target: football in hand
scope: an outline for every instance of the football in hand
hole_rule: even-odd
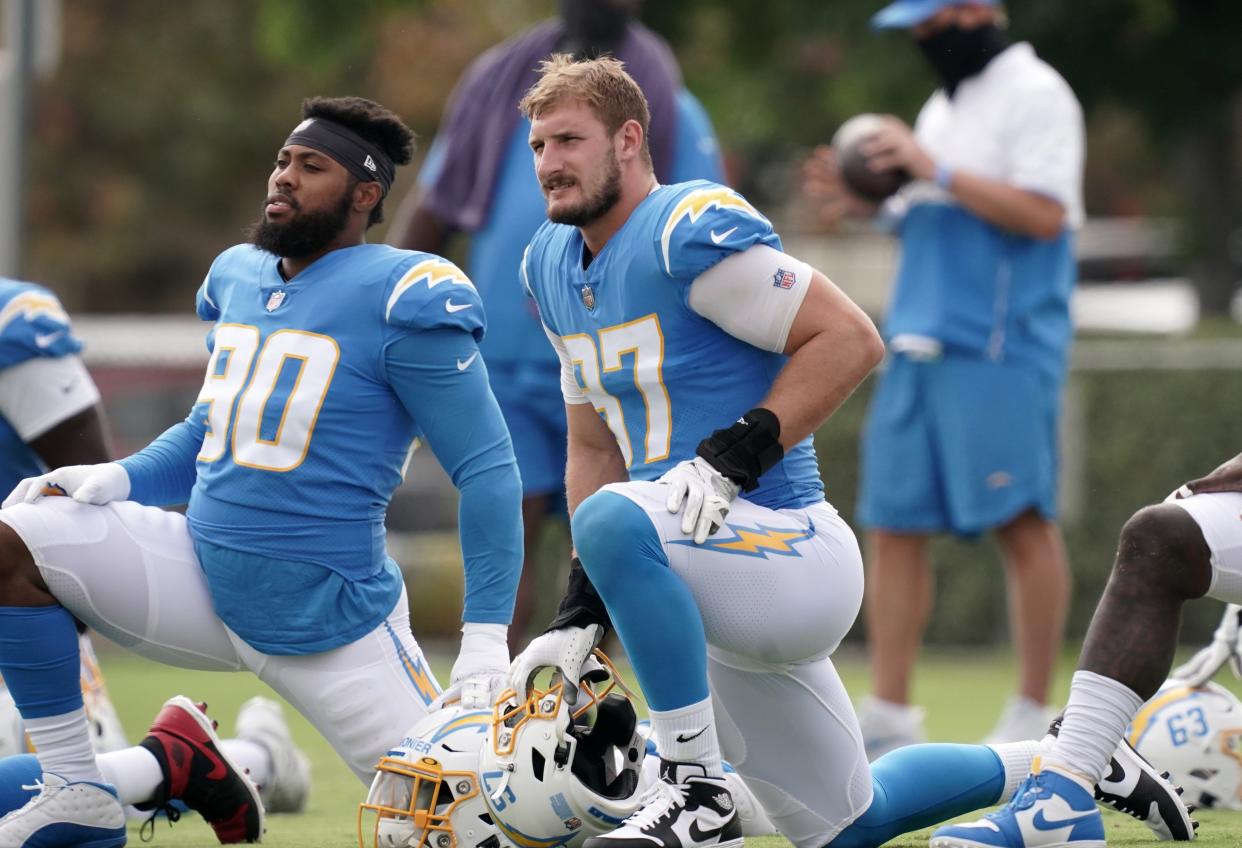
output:
[[[863,152],[864,144],[873,137],[882,125],[882,118],[877,114],[865,113],[850,118],[839,127],[832,139],[832,147],[835,153],[843,182],[854,193],[868,200],[879,202],[897,192],[910,178],[904,169],[872,170],[868,164],[868,158]]]

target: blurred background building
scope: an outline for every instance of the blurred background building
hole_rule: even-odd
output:
[[[553,0],[237,0],[174,4],[155,0],[0,0],[0,274],[37,281],[55,290],[76,320],[123,451],[136,449],[188,411],[203,376],[206,327],[193,318],[194,295],[212,259],[258,216],[271,160],[306,96],[357,94],[388,104],[426,140],[433,136],[452,85],[479,51],[556,11]],[[1078,332],[1063,433],[1064,527],[1076,584],[1069,636],[1080,637],[1111,565],[1118,529],[1131,512],[1242,449],[1235,418],[1242,407],[1242,339],[1238,290],[1242,275],[1242,53],[1233,41],[1242,29],[1242,6],[1222,0],[1100,0],[1013,0],[1013,37],[1032,40],[1081,97],[1088,118],[1087,223],[1078,244],[1081,285],[1073,303]],[[808,151],[858,111],[891,112],[909,120],[936,83],[916,52],[866,28],[879,0],[685,0],[646,4],[640,18],[673,44],[689,87],[708,109],[724,150],[731,183],[774,220],[790,251],[821,268],[878,319],[884,309],[896,248],[890,238],[863,228],[825,232],[799,193],[798,166]],[[458,613],[442,599],[460,596],[453,491],[430,455],[420,455],[390,512],[393,554],[407,568],[419,635],[455,630]],[[941,586],[929,641],[985,645],[1004,637],[1006,610],[993,556],[968,543],[946,541],[936,555]],[[818,435],[829,499],[851,518],[857,474],[857,440],[869,384]],[[1219,616],[1214,604],[1191,609],[1184,640],[1202,640]],[[393,197],[406,194],[418,164],[401,173]]]

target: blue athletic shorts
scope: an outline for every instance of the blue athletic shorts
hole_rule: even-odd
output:
[[[563,399],[560,388],[560,368],[558,362],[532,364],[507,362],[491,363],[487,363],[491,386],[511,435],[516,458],[522,480],[524,497],[544,495],[563,495],[566,458],[567,426]]]
[[[948,354],[930,361],[918,361],[897,353],[891,356],[870,407],[863,435],[858,520],[866,528],[903,532],[947,532],[970,537],[1003,525],[1031,507],[1047,518],[1055,519],[1058,470],[1057,424],[1062,385],[1025,366]]]

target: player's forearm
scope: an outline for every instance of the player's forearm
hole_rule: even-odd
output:
[[[819,428],[844,402],[883,357],[883,343],[870,320],[860,313],[857,317],[821,331],[805,342],[793,353],[773,384],[767,396],[760,405],[772,411],[780,422],[780,440],[782,447],[788,450]]]
[[[620,452],[614,442],[610,448],[577,443],[571,438],[567,454],[566,473],[566,492],[568,511],[571,516],[580,503],[604,485],[628,480],[629,476]]]
[[[950,177],[949,190],[960,203],[981,218],[1004,230],[1039,239],[1053,239],[1060,234],[1064,226],[1065,212],[1061,204],[1052,199],[1001,181],[963,171],[956,171]]]
[[[469,622],[510,624],[520,575],[523,555],[523,529],[521,519],[521,481],[510,452],[510,460],[471,475],[459,488],[459,528],[465,571],[465,592],[463,620]]]
[[[186,420],[171,427],[140,451],[120,461],[130,479],[129,499],[146,505],[163,506],[187,503],[196,478],[196,458],[202,443],[202,435]]]

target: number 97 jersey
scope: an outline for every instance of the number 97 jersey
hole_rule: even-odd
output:
[[[561,353],[564,370],[562,385],[567,403],[591,402],[614,435],[633,480],[655,480],[677,463],[693,457],[698,443],[716,429],[726,427],[762,401],[788,358],[780,352],[758,348],[730,334],[691,307],[690,290],[697,278],[725,258],[761,244],[780,250],[780,241],[768,221],[735,191],[704,180],[658,187],[642,201],[604,247],[584,268],[585,246],[578,228],[548,222],[535,234],[522,263],[523,282],[536,301],[548,333]],[[823,486],[809,437],[788,451],[783,461],[762,477],[758,488],[742,496],[772,509],[797,508],[823,499]],[[771,279],[758,284],[787,287],[792,278],[779,272]]]

